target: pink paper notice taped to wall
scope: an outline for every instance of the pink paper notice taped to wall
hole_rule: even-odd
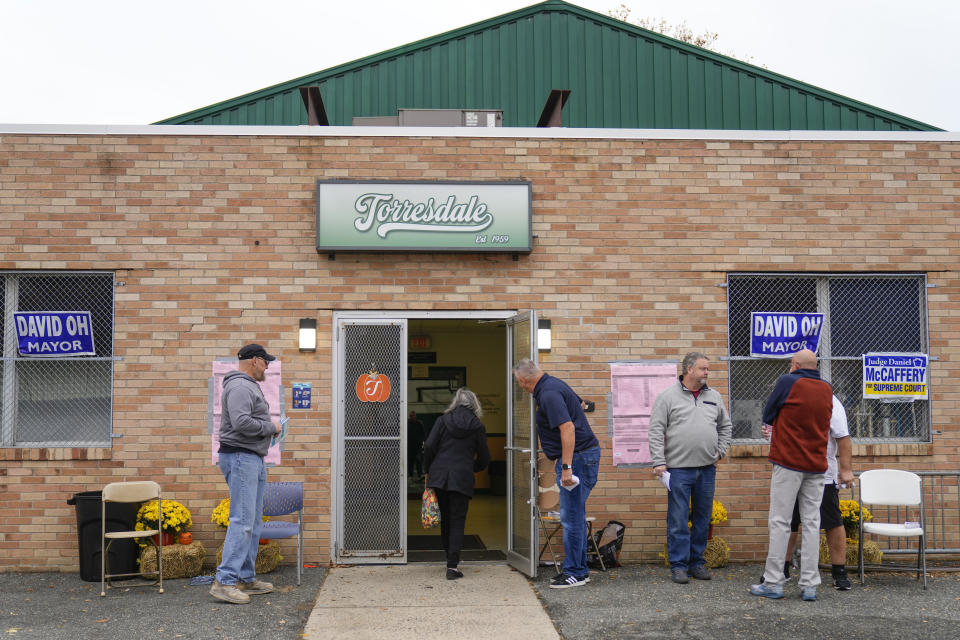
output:
[[[237,360],[232,361],[213,361],[212,366],[213,384],[212,405],[211,458],[213,466],[218,464],[219,437],[219,430],[222,410],[221,403],[223,378],[229,373],[237,370]],[[259,384],[270,409],[271,420],[279,421],[283,409],[280,397],[280,390],[282,383],[282,368],[280,359],[271,362],[266,372],[265,380]],[[277,465],[281,464],[281,450],[279,443],[271,446],[264,460],[266,464]]]
[[[646,363],[616,363],[611,365],[612,424],[613,438],[613,461],[614,465],[625,464],[642,464],[651,462],[648,437],[651,409],[658,394],[669,386],[677,382],[677,368],[676,364]]]

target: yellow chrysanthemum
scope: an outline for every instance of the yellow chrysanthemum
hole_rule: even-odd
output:
[[[839,504],[844,527],[849,531],[859,528],[860,514],[860,504],[855,500],[840,500]],[[865,522],[874,519],[868,508],[863,508],[863,518]]]
[[[229,526],[230,502],[230,497],[221,500],[219,504],[214,509],[211,515],[211,522],[225,528]],[[262,521],[265,522],[269,521],[268,516],[262,516]]]
[[[137,530],[145,530],[158,528],[162,531],[170,533],[177,533],[187,530],[192,524],[192,517],[190,511],[183,505],[177,501],[163,499],[163,522],[158,524],[159,512],[159,506],[155,500],[143,504],[137,514],[137,526]]]
[[[722,503],[714,499],[713,503],[712,516],[709,524],[718,524],[727,521],[728,517],[727,511]]]
[[[716,500],[713,501],[711,518],[709,524],[714,525],[727,521],[728,517],[727,511],[722,503]],[[688,521],[688,526],[692,527],[692,521]]]
[[[230,498],[223,498],[211,514],[211,522],[212,522],[222,527],[227,527],[229,523],[229,516]]]

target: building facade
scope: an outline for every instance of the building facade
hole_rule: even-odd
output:
[[[391,561],[406,562],[407,495],[375,505],[387,537],[364,537],[370,496],[411,470],[400,447],[408,435],[404,422],[381,434],[396,441],[374,456],[359,453],[352,438],[365,428],[369,405],[354,403],[350,353],[371,348],[406,381],[400,410],[429,401],[426,379],[469,385],[484,398],[494,458],[505,461],[512,491],[527,485],[531,470],[505,448],[523,449],[522,396],[513,399],[506,352],[514,316],[529,310],[551,323],[552,347],[539,353],[540,365],[598,404],[590,418],[604,448],[600,480],[588,503],[589,515],[626,524],[625,562],[655,562],[664,544],[665,495],[648,468],[614,466],[609,418],[610,362],[629,360],[678,362],[691,349],[711,356],[711,384],[723,394],[735,421],[735,444],[718,469],[717,495],[730,514],[721,529],[734,561],[757,561],[765,557],[769,469],[755,411],[786,362],[751,358],[743,336],[743,317],[749,311],[822,311],[833,332],[820,351],[852,420],[855,471],[888,466],[915,470],[957,470],[959,397],[947,384],[960,358],[960,330],[952,313],[958,293],[960,137],[947,133],[684,132],[512,129],[477,133],[460,129],[398,130],[181,127],[71,128],[6,126],[0,134],[0,276],[4,281],[2,448],[0,452],[0,570],[76,570],[78,549],[72,495],[120,479],[149,478],[193,511],[194,534],[212,554],[223,539],[209,514],[228,491],[210,453],[211,366],[253,340],[279,356],[291,429],[281,464],[270,471],[270,479],[305,482],[306,561],[330,564],[398,545]],[[531,252],[317,251],[317,181],[529,183],[533,245]],[[46,360],[18,354],[14,312],[89,310],[96,348],[93,356]],[[858,396],[859,354],[877,351],[929,353],[929,399],[905,405],[866,401]],[[317,351],[300,353],[296,334],[302,318],[317,320]],[[311,408],[294,410],[290,390],[295,382],[312,386]],[[497,524],[524,528],[518,512]],[[432,363],[414,352],[440,353]],[[493,488],[493,474],[478,485]]]

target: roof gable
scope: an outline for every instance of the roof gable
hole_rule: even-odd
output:
[[[331,125],[350,125],[354,116],[395,116],[398,109],[503,109],[503,126],[535,126],[551,88],[572,90],[562,115],[565,127],[808,130],[939,130],[930,125],[809,85],[755,66],[559,0],[550,0],[170,118],[157,124],[307,125],[307,116],[298,88],[319,85]]]

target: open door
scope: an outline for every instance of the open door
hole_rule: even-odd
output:
[[[510,565],[530,577],[536,577],[539,545],[537,524],[534,513],[537,496],[537,437],[532,396],[520,388],[512,374],[514,365],[523,358],[537,359],[536,334],[537,325],[535,312],[528,311],[507,320],[508,401],[506,450],[507,464],[507,560]]]

